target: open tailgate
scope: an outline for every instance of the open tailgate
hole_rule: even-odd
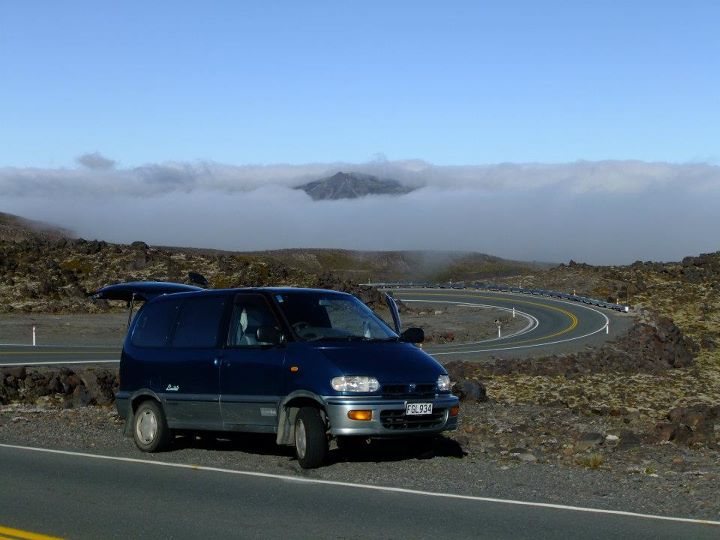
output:
[[[202,288],[190,285],[168,282],[150,282],[140,281],[136,282],[131,282],[121,283],[104,287],[90,295],[96,299],[132,301],[146,301],[161,295],[204,290]]]

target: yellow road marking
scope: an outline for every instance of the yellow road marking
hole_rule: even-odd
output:
[[[60,538],[18,529],[16,529],[0,526],[0,534],[7,535],[0,538],[4,539],[7,538],[10,540],[16,539],[29,540],[61,540]]]
[[[486,296],[463,293],[403,293],[403,296],[414,296],[419,297],[430,296],[443,297],[452,296],[458,298],[468,298],[488,300],[494,300],[507,303],[530,305],[559,312],[568,317],[571,323],[568,327],[555,333],[537,338],[508,342],[514,345],[545,340],[559,336],[574,330],[578,324],[578,319],[574,314],[564,309],[555,306],[551,306],[546,304],[521,300],[510,299],[493,296]]]

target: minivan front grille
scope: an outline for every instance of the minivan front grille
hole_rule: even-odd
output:
[[[394,399],[421,398],[434,398],[436,393],[436,384],[432,383],[427,384],[391,384],[383,385],[382,390],[382,394],[384,398]]]
[[[410,430],[431,428],[441,426],[445,420],[446,413],[446,409],[435,409],[431,414],[425,415],[406,415],[404,410],[382,410],[380,414],[380,419],[384,428],[392,430]]]

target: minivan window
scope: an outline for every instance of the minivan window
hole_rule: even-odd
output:
[[[223,315],[226,299],[220,296],[189,298],[183,301],[175,332],[172,341],[172,346],[178,348],[212,348],[217,346],[219,327]]]
[[[366,306],[353,296],[322,293],[289,293],[275,295],[275,299],[299,338],[308,341],[332,341],[336,340],[381,341],[397,339],[397,335]]]
[[[175,300],[147,304],[137,315],[138,320],[134,327],[132,338],[132,344],[139,347],[166,347],[175,322],[180,302]]]
[[[269,344],[263,342],[259,342],[257,338],[257,331],[261,326],[280,328],[276,318],[273,314],[268,303],[262,295],[238,295],[235,301],[229,327],[228,345],[232,347],[255,347]]]

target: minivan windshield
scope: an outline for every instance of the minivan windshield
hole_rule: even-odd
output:
[[[399,338],[393,331],[364,304],[353,296],[328,293],[278,293],[273,296],[298,338],[305,341],[393,341]]]

